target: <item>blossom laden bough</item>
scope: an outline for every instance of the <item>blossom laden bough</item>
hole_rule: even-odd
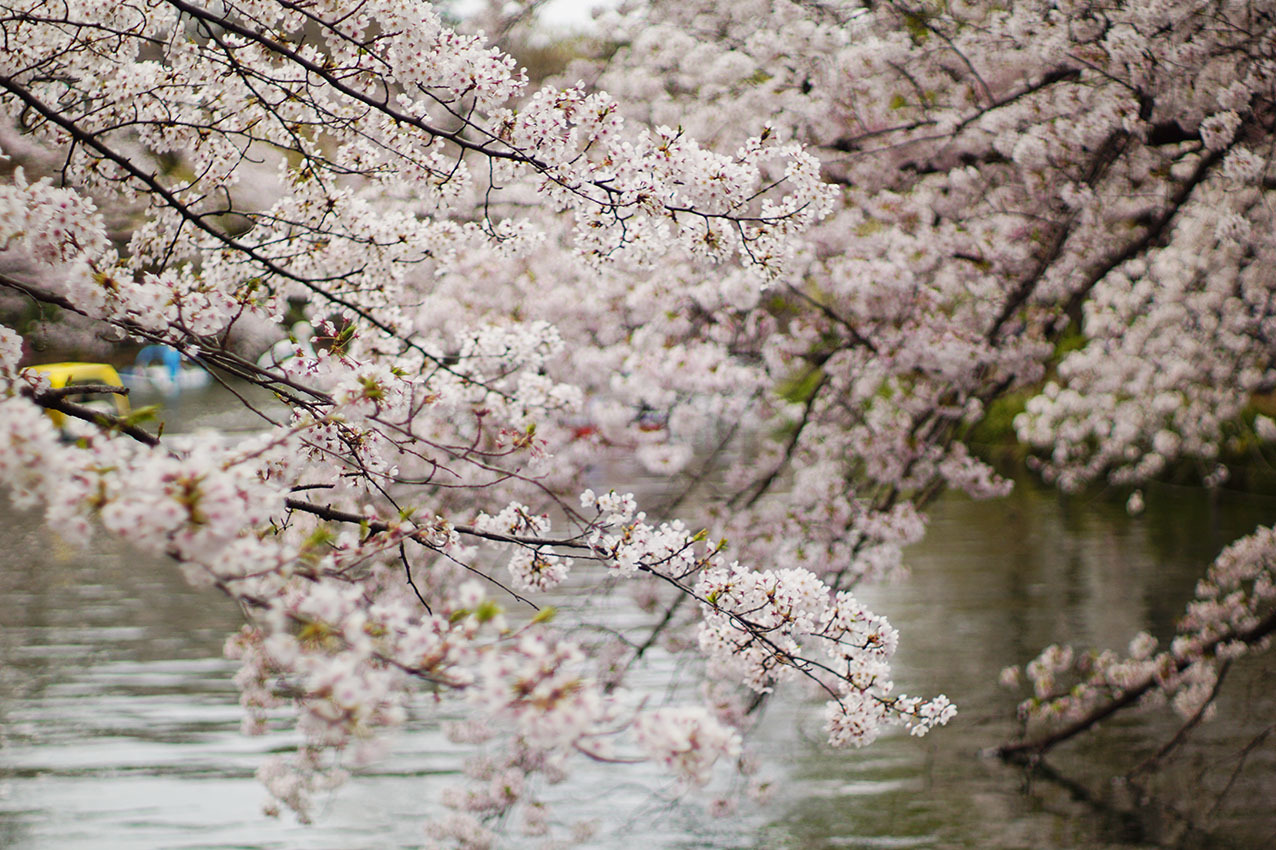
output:
[[[1158,651],[1158,641],[1144,631],[1133,637],[1125,654],[1109,650],[1079,653],[1066,646],[1050,646],[1023,669],[1009,668],[1003,672],[1003,683],[1015,688],[1025,673],[1035,695],[1019,704],[1019,713],[1027,731],[1023,740],[1000,747],[1001,754],[1012,757],[1037,757],[1062,742],[1094,727],[1097,723],[1126,706],[1154,706],[1168,703],[1190,724],[1211,713],[1223,669],[1233,660],[1267,648],[1276,629],[1276,529],[1262,528],[1228,546],[1210,567],[1178,624],[1170,646]]]
[[[623,686],[641,639],[609,628],[592,639],[588,611],[561,627],[544,595],[628,576],[696,601],[698,575],[725,568],[724,550],[676,520],[650,524],[631,495],[575,496],[600,446],[580,437],[586,390],[608,411],[597,427],[671,475],[691,463],[691,441],[663,440],[661,419],[625,419],[657,393],[643,381],[655,351],[666,350],[686,368],[680,399],[706,380],[725,398],[760,375],[703,341],[668,350],[659,337],[613,341],[614,389],[597,393],[609,376],[574,359],[594,334],[568,338],[539,308],[553,302],[521,268],[549,255],[559,267],[546,284],[592,275],[609,288],[662,267],[726,275],[742,304],[785,277],[806,233],[828,213],[836,197],[811,153],[756,121],[753,134],[728,147],[705,145],[673,125],[626,122],[618,100],[580,85],[546,86],[531,94],[514,61],[480,37],[451,30],[430,6],[383,0],[350,6],[248,1],[208,6],[177,0],[111,6],[79,0],[4,11],[0,98],[6,153],[20,160],[0,189],[0,286],[131,340],[171,345],[195,365],[272,390],[281,407],[246,406],[261,427],[234,444],[204,435],[153,435],[125,417],[95,414],[84,437],[68,444],[41,411],[60,402],[21,369],[21,339],[6,329],[0,339],[0,480],[22,506],[43,505],[46,519],[80,543],[105,530],[174,560],[190,582],[226,593],[247,613],[248,624],[228,642],[250,734],[287,722],[301,734],[296,750],[270,758],[257,772],[276,802],[309,819],[314,798],[381,751],[386,735],[430,699],[454,699],[482,729],[469,736],[504,754],[500,770],[474,770],[481,784],[447,798],[458,814],[437,824],[438,835],[469,843],[489,840],[480,822],[518,807],[533,829],[545,820],[538,786],[558,779],[573,759],[660,762],[691,786],[708,782],[716,764],[739,756],[739,737],[717,705],[649,705]],[[319,333],[290,357],[258,364],[239,342],[301,305]],[[834,636],[795,633],[784,641],[783,664],[843,694],[871,684],[845,683],[849,672],[802,659]],[[729,628],[769,644],[773,616],[734,611]],[[822,593],[820,579],[795,568],[785,576]],[[604,336],[609,299],[599,299],[596,320]],[[517,281],[529,290],[508,300],[501,288]],[[509,579],[488,562],[494,547]]]

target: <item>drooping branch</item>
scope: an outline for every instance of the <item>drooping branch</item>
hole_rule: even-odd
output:
[[[1000,758],[1011,761],[1036,760],[1056,746],[1092,728],[1122,710],[1136,704],[1161,685],[1164,675],[1149,675],[1074,721],[1054,731],[1033,738],[1001,745],[993,751]],[[1177,654],[1174,659],[1172,673],[1179,673],[1207,658],[1211,658],[1220,646],[1237,642],[1249,645],[1257,644],[1276,632],[1276,609],[1248,629],[1228,631],[1210,640],[1190,654]]]

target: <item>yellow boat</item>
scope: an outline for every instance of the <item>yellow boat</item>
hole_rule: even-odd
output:
[[[120,376],[111,365],[100,363],[76,362],[62,362],[29,366],[28,370],[42,373],[48,376],[51,389],[59,389],[81,385],[98,385],[123,386]],[[127,415],[130,411],[128,399],[124,394],[113,393],[108,395],[98,394],[69,395],[64,398],[68,401],[119,416]],[[59,428],[65,428],[68,419],[65,414],[51,409],[45,411]]]

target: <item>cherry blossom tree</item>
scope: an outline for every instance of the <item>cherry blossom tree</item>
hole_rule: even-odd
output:
[[[481,844],[489,816],[517,810],[531,832],[545,828],[536,789],[578,760],[659,762],[692,786],[737,754],[751,707],[782,683],[806,681],[826,695],[825,726],[833,745],[868,743],[891,722],[922,733],[953,715],[947,700],[896,695],[888,672],[897,634],[852,596],[857,583],[900,573],[902,548],[925,533],[925,506],[947,487],[990,499],[1011,486],[971,450],[981,421],[1027,397],[1013,426],[1046,478],[1071,491],[1099,481],[1130,488],[1176,464],[1199,462],[1214,484],[1227,474],[1218,457],[1237,439],[1269,443],[1276,427],[1246,407],[1273,384],[1271,169],[1276,39],[1264,4],[1237,2],[669,2],[634,3],[599,19],[598,50],[534,93],[513,59],[419,3],[153,0],[110,5],[82,0],[5,6],[0,94],[9,179],[0,187],[3,288],[134,340],[168,343],[236,389],[245,381],[271,390],[280,405],[244,400],[261,432],[238,444],[149,433],[134,422],[84,411],[21,370],[19,335],[3,330],[0,474],[14,498],[80,539],[105,530],[172,557],[189,578],[238,600],[249,622],[230,644],[251,732],[288,705],[305,743],[260,771],[274,798],[304,815],[310,795],[340,779],[338,763],[369,757],[410,708],[446,698],[468,706],[457,740],[504,744],[436,827],[441,840]],[[1219,556],[1167,652],[1138,636],[1128,658],[1052,649],[1027,669],[1038,694],[1023,710],[1049,729],[1028,748],[1160,693],[1191,715],[1209,702],[1218,662],[1264,643],[1272,629],[1272,533],[1262,529]],[[699,704],[648,705],[625,690],[625,677],[654,645],[697,652],[709,687]],[[240,342],[299,305],[320,329],[316,353],[262,369]],[[624,586],[649,617],[641,635],[547,600]],[[669,481],[666,499],[647,505],[590,477],[601,458],[624,455]],[[77,444],[62,443],[40,407],[96,423]],[[480,18],[501,33],[520,27],[504,7]]]
[[[950,703],[895,694],[888,667],[897,639],[888,622],[780,551],[755,568],[681,521],[649,519],[631,495],[581,486],[610,433],[649,463],[674,468],[691,447],[645,439],[646,375],[670,365],[662,334],[632,341],[610,312],[617,294],[669,266],[728,276],[736,290],[759,292],[779,278],[836,198],[813,155],[763,126],[724,153],[664,124],[626,123],[619,103],[601,90],[552,85],[531,93],[515,62],[480,36],[458,33],[425,4],[247,2],[207,6],[176,0],[120,4],[35,2],[3,7],[0,86],[7,178],[0,190],[0,284],[11,293],[72,315],[78,326],[171,346],[239,394],[244,381],[272,392],[275,405],[239,395],[260,430],[238,443],[203,434],[164,436],[73,402],[23,365],[21,335],[0,328],[0,478],[19,507],[42,507],[49,523],[74,541],[109,532],[174,560],[190,582],[227,594],[245,610],[246,626],[228,642],[250,734],[286,710],[303,743],[258,770],[275,802],[308,819],[312,795],[343,780],[343,766],[369,759],[408,712],[448,699],[466,706],[454,738],[487,745],[472,786],[448,799],[455,811],[433,825],[438,840],[472,846],[491,841],[486,822],[514,810],[533,834],[548,828],[537,788],[562,777],[576,757],[614,764],[652,760],[692,787],[740,752],[740,704],[710,689],[703,699],[658,706],[624,688],[626,676],[680,607],[696,616],[680,643],[699,649],[707,679],[762,695],[795,678],[824,692],[830,743],[865,745],[888,723],[922,734],[953,716]],[[666,607],[645,640],[574,609],[562,624],[544,601],[637,582],[650,605]],[[320,328],[317,349],[263,368],[236,343],[298,304]],[[594,315],[578,341],[540,315],[569,281]],[[740,405],[735,384],[760,375],[723,361],[720,386],[708,386],[700,416],[716,421]],[[42,408],[91,424],[72,442],[57,431]],[[687,329],[688,357],[721,356]],[[709,367],[700,363],[685,378],[693,388]]]
[[[770,377],[768,427],[777,434],[752,468],[739,467],[720,519],[753,552],[781,546],[839,586],[896,569],[899,547],[922,532],[921,508],[941,489],[956,487],[976,497],[996,496],[1010,486],[974,457],[969,444],[990,411],[1014,412],[1014,429],[1044,478],[1071,492],[1097,483],[1131,490],[1131,511],[1140,509],[1139,484],[1172,468],[1196,466],[1206,487],[1226,480],[1225,453],[1269,450],[1276,428],[1249,403],[1273,388],[1272,158],[1276,99],[1272,9],[1248,2],[866,2],[858,3],[658,3],[616,16],[608,50],[568,71],[646,108],[649,122],[677,121],[703,141],[734,144],[751,116],[763,116],[781,139],[798,141],[821,159],[824,178],[843,189],[840,202],[812,231],[807,247],[757,306],[730,301],[687,278],[697,320],[751,328],[767,323],[753,352]],[[1133,637],[1129,656],[1052,647],[1026,668],[1036,693],[1020,707],[1030,734],[1001,753],[1038,755],[1124,707],[1170,701],[1194,726],[1216,693],[1221,664],[1268,643],[1274,627],[1271,530],[1260,528],[1218,556],[1189,604],[1171,646],[1160,652],[1147,634]]]

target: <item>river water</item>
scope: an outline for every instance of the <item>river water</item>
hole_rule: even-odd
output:
[[[1115,496],[1065,500],[1024,478],[1010,498],[987,504],[948,496],[935,505],[927,539],[909,551],[910,579],[860,593],[902,633],[895,680],[906,693],[946,693],[960,706],[958,719],[924,739],[889,734],[866,750],[831,753],[821,746],[817,698],[772,704],[751,740],[774,792],[769,801],[716,820],[705,815],[702,801],[671,798],[657,774],[640,770],[621,777],[587,769],[559,793],[561,818],[594,821],[602,828],[584,847],[821,850],[825,848],[1142,848],[1162,846],[1263,848],[1276,842],[1276,664],[1263,656],[1236,664],[1218,701],[1218,714],[1147,781],[1118,781],[1176,732],[1177,722],[1168,712],[1126,717],[1051,756],[1047,770],[1031,774],[978,754],[1013,735],[1015,696],[996,687],[1001,667],[1026,661],[1051,642],[1120,648],[1141,628],[1165,638],[1204,566],[1231,538],[1276,519],[1276,498],[1162,486],[1147,491],[1148,512],[1131,520]],[[436,732],[437,715],[410,723],[388,756],[321,803],[314,826],[266,818],[253,772],[263,755],[292,743],[283,732],[250,739],[239,734],[240,710],[220,646],[241,619],[226,600],[187,588],[172,566],[109,544],[78,552],[63,545],[31,515],[17,513],[1,507],[0,604],[0,848],[78,850],[173,848],[212,850],[411,848],[423,845],[422,819],[437,812],[438,791],[458,779],[456,750]],[[180,423],[221,424],[217,395],[185,397],[173,415]],[[659,654],[636,683],[657,693],[675,667]]]

